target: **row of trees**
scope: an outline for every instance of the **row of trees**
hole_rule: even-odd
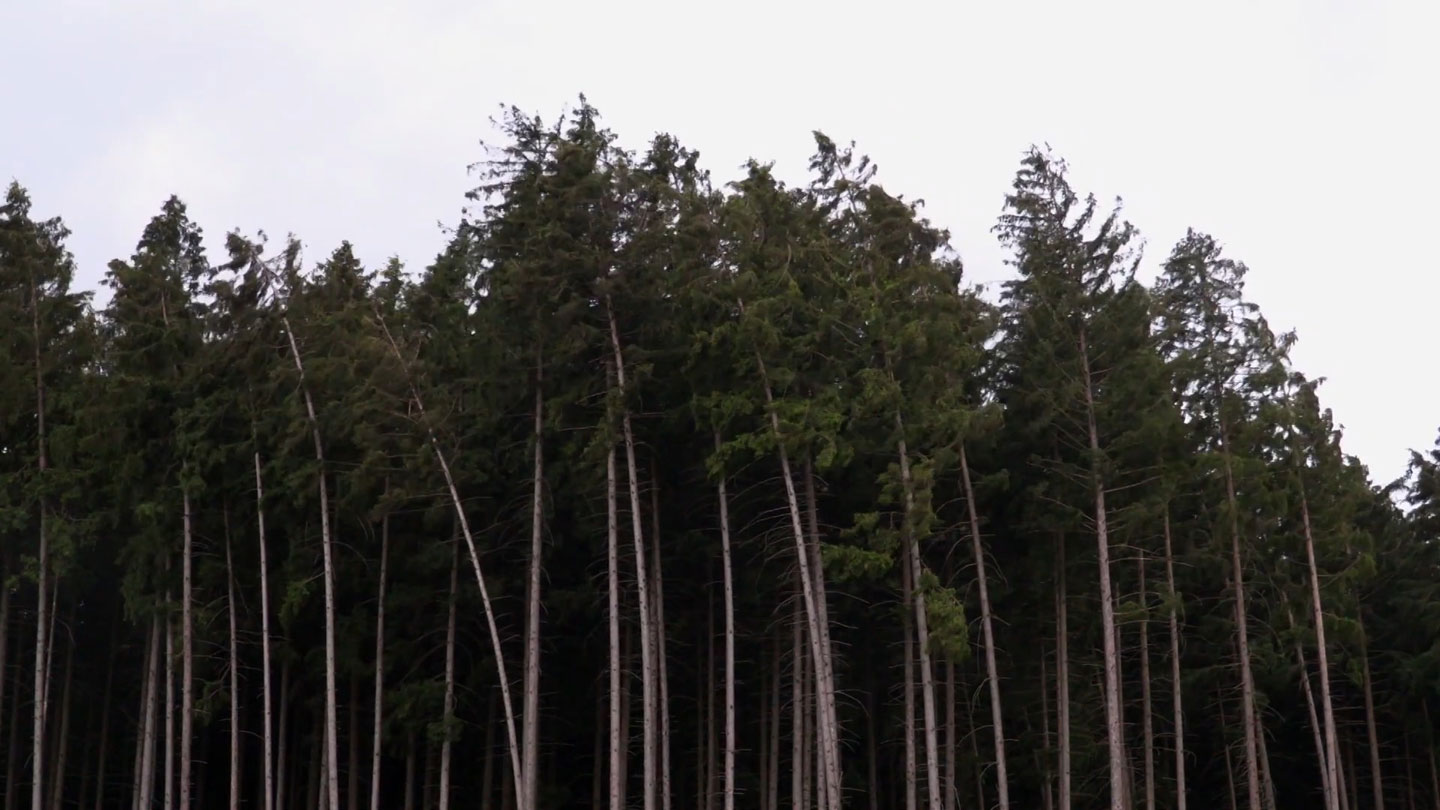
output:
[[[62,222],[37,218],[19,185],[0,207],[0,714],[4,807],[440,808],[676,807],[841,808],[1407,808],[1440,807],[1434,704],[1440,699],[1440,451],[1416,457],[1406,480],[1376,488],[1287,354],[1294,336],[1274,332],[1242,292],[1245,269],[1206,234],[1186,233],[1148,287],[1136,280],[1140,238],[1119,212],[1070,187],[1063,162],[1041,149],[1026,154],[995,230],[1017,271],[998,302],[966,287],[946,233],[877,182],[870,161],[818,134],[808,185],[788,187],[760,162],[720,188],[675,139],[659,135],[642,154],[622,149],[585,102],[554,124],[510,110],[450,244],[423,272],[362,267],[347,243],[309,267],[298,244],[230,233],[217,250],[173,197],[146,228],[131,259],[111,262],[103,312],[74,289]]]

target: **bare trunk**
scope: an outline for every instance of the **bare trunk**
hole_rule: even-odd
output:
[[[1042,786],[1042,800],[1043,810],[1054,810],[1053,779],[1050,769],[1049,753],[1054,749],[1050,726],[1049,685],[1049,676],[1045,652],[1042,647],[1040,657],[1041,676],[1040,681],[1042,732],[1043,745],[1040,757],[1042,764],[1040,768],[1043,777]]]
[[[822,707],[825,729],[818,735],[825,765],[823,777],[827,785],[828,810],[839,810],[841,781],[838,745],[838,724],[835,708],[835,692],[826,640],[828,636],[822,604],[824,600],[823,569],[813,565],[801,520],[800,505],[783,433],[763,359],[757,352],[756,358],[770,424],[775,438],[789,510],[807,621],[810,651],[815,673],[816,697]]]
[[[533,421],[533,448],[531,534],[527,582],[527,601],[524,668],[523,760],[521,764],[523,795],[516,795],[521,810],[534,810],[538,801],[539,779],[538,773],[540,716],[539,711],[541,579],[543,553],[543,488],[544,484],[543,421],[543,370],[537,353]]]
[[[39,504],[37,575],[36,653],[34,671],[34,685],[31,810],[43,810],[44,747],[49,677],[48,667],[49,651],[48,589],[50,585],[49,548],[47,529],[47,503],[42,493]],[[34,370],[37,428],[37,465],[40,476],[44,477],[48,468],[45,391],[41,346],[41,325],[38,284],[32,276],[30,288],[30,298],[34,346]]]
[[[706,745],[707,758],[706,767],[705,805],[707,810],[715,810],[715,801],[719,779],[719,767],[717,752],[719,746],[717,738],[715,673],[716,667],[715,636],[715,626],[713,600],[707,587],[707,630],[705,687],[706,691],[706,703],[705,707],[707,736]]]
[[[805,628],[801,618],[801,603],[797,601],[794,605],[792,620],[793,641],[792,654],[791,705],[791,788],[792,810],[808,810],[808,788],[805,778],[807,771],[807,752],[805,748],[807,718],[806,703],[806,659],[804,644]]]
[[[956,674],[954,660],[947,655],[945,667],[945,689],[946,723],[944,787],[944,807],[950,810],[956,809],[958,776],[957,772],[956,695],[955,682]]]
[[[1232,579],[1235,591],[1235,617],[1241,680],[1242,706],[1242,723],[1245,734],[1245,756],[1248,806],[1250,810],[1260,810],[1261,806],[1258,741],[1256,734],[1255,690],[1250,660],[1250,650],[1248,640],[1248,619],[1239,527],[1238,505],[1227,438],[1222,426],[1222,453],[1224,458],[1225,476],[1232,537],[1231,550]]]
[[[440,753],[438,810],[449,810],[451,786],[452,727],[455,716],[455,670],[459,559],[459,540],[455,537],[450,582],[449,607],[446,636],[444,696],[442,725],[444,729]]]
[[[275,810],[284,810],[287,798],[285,790],[288,758],[286,754],[289,727],[290,691],[290,665],[288,661],[282,665],[281,677],[279,722],[276,733],[278,741],[276,761],[278,765],[275,775],[276,787],[274,796]]]
[[[1368,653],[1368,647],[1362,622],[1361,631],[1361,639],[1362,679],[1364,704],[1371,771],[1373,802],[1372,810],[1385,810],[1383,777],[1373,692],[1373,684]]]
[[[903,614],[903,694],[904,712],[903,731],[905,739],[904,756],[905,810],[918,810],[918,767],[915,740],[914,640],[912,624],[914,616],[907,610],[913,598],[914,587],[911,557],[907,554],[902,557],[902,600],[906,609]]]
[[[459,492],[448,464],[433,430],[427,428],[427,438],[441,470],[462,532],[480,593],[488,627],[505,716],[511,775],[520,804],[515,810],[533,810],[533,806],[523,803],[525,795],[521,763],[521,743],[517,731],[501,636],[474,540]],[[423,417],[426,411],[419,391],[409,373],[409,366],[389,329],[376,303],[374,310],[375,317],[395,357],[402,367],[417,411]],[[542,457],[537,440],[536,453],[537,466]],[[536,489],[540,488],[540,470],[536,470]],[[537,377],[536,386],[538,407],[541,393]],[[535,520],[534,532],[539,532],[539,521]],[[540,423],[537,410],[536,427]],[[537,510],[540,506],[538,500],[534,505]],[[540,366],[537,359],[537,375]]]
[[[360,678],[357,669],[351,672],[347,694],[348,709],[347,738],[348,744],[346,802],[348,810],[360,810],[360,728]],[[458,540],[454,543],[458,549]]]
[[[370,791],[370,810],[380,810],[383,719],[384,678],[385,664],[385,614],[389,548],[389,513],[382,517],[379,579],[377,590],[377,610],[375,636],[375,662]],[[489,752],[487,748],[485,765],[489,768]],[[388,479],[385,487],[388,493]]]
[[[1335,786],[1327,765],[1327,748],[1324,741],[1324,730],[1321,725],[1306,663],[1300,641],[1295,642],[1295,652],[1301,678],[1302,691],[1305,698],[1315,747],[1324,805],[1327,810],[1338,810],[1338,803],[1335,796]],[[1291,616],[1291,623],[1294,627],[1294,620]]]
[[[769,691],[770,677],[765,654],[763,652],[759,663],[759,669],[761,673],[760,684],[758,728],[759,746],[758,752],[759,802],[759,810],[772,810],[769,801],[769,787],[771,776],[769,765],[770,742],[768,733],[770,697]]]
[[[1175,584],[1173,551],[1169,510],[1167,505],[1163,517],[1163,535],[1165,547],[1166,578],[1170,601],[1168,614],[1171,672],[1172,706],[1173,715],[1176,792],[1176,810],[1186,810],[1187,792],[1185,769],[1184,717],[1181,672],[1179,616],[1179,595]]]
[[[778,637],[773,642],[773,656],[771,676],[770,740],[769,757],[768,810],[779,810],[779,783],[781,732],[781,699],[782,665],[781,643]]]
[[[94,810],[103,810],[106,793],[106,769],[109,744],[109,724],[112,704],[114,675],[119,648],[119,637],[121,624],[119,619],[113,619],[111,647],[107,668],[100,720],[98,751],[96,759],[96,784]],[[82,803],[85,795],[81,793]]]
[[[326,685],[324,717],[325,790],[330,810],[339,810],[339,779],[337,755],[338,723],[337,719],[335,641],[335,604],[330,513],[323,444],[315,408],[305,377],[305,371],[296,336],[287,316],[281,316],[299,379],[312,437],[318,472],[318,484],[320,504],[322,558],[325,605],[325,675]]]
[[[1092,456],[1091,485],[1093,489],[1095,529],[1098,561],[1104,659],[1106,723],[1109,759],[1110,803],[1112,810],[1125,810],[1125,754],[1122,730],[1119,654],[1115,630],[1114,599],[1111,576],[1105,484],[1097,467],[1100,447],[1096,420],[1092,378],[1084,329],[1079,334],[1079,350],[1082,364],[1089,450]]]
[[[1257,716],[1257,725],[1256,734],[1259,746],[1259,757],[1263,790],[1262,797],[1266,810],[1276,810],[1276,799],[1274,783],[1269,760],[1267,740],[1264,729]]]
[[[188,494],[182,486],[183,535],[182,574],[181,681],[181,702],[179,768],[179,810],[189,810],[192,792],[191,785],[193,755],[192,751],[194,712],[193,669],[193,595],[192,584],[193,562],[193,539],[191,505]]]
[[[880,785],[878,748],[879,726],[877,718],[880,712],[880,705],[875,696],[875,689],[873,682],[867,692],[868,701],[866,718],[867,799],[869,810],[880,810]]]
[[[262,736],[264,783],[264,810],[276,810],[278,799],[274,756],[271,671],[272,673],[267,544],[265,526],[264,494],[261,458],[258,447],[254,454],[255,490],[256,502],[261,596],[262,652],[262,695],[264,728]]]
[[[239,679],[239,666],[235,588],[232,550],[229,532],[228,510],[226,510],[224,529],[227,583],[227,606],[229,629],[230,744],[229,771],[229,810],[239,810],[240,802],[241,755],[240,740]]]
[[[1069,666],[1068,647],[1068,633],[1065,538],[1063,533],[1057,533],[1056,596],[1056,684],[1058,751],[1059,810],[1071,810],[1072,804]]]
[[[1329,673],[1325,622],[1318,577],[1318,568],[1309,516],[1308,503],[1302,484],[1301,502],[1302,524],[1305,538],[1313,623],[1317,638],[1317,650],[1325,747],[1321,763],[1332,794],[1338,781],[1337,745],[1338,741]],[[1338,795],[1332,795],[1331,801],[1337,804],[1330,810],[1338,810]]]
[[[964,443],[959,447],[962,481],[964,488],[976,567],[976,579],[981,609],[982,638],[983,642],[993,730],[999,810],[1009,810],[1008,774],[1000,681],[996,659],[991,603],[989,599],[985,557],[976,503]]]
[[[5,779],[6,788],[3,804],[3,810],[13,810],[15,801],[18,793],[19,777],[18,772],[21,747],[19,731],[22,725],[21,721],[19,692],[17,683],[15,699],[15,712],[10,726],[7,747]]]
[[[661,810],[672,810],[671,730],[669,704],[668,656],[666,650],[666,630],[662,565],[660,538],[660,503],[658,467],[652,455],[651,464],[651,483],[652,539],[653,553],[651,562],[654,606],[653,614],[658,681],[660,770],[660,792]]]
[[[174,680],[174,619],[167,615],[165,633],[164,700],[164,717],[165,729],[162,801],[163,810],[171,810],[174,806],[175,766],[175,751]],[[167,608],[172,603],[168,593],[166,599]]]
[[[155,755],[157,732],[161,639],[161,623],[158,615],[152,618],[147,649],[147,660],[141,709],[142,727],[134,791],[134,807],[149,810],[153,807],[155,768]]]
[[[898,451],[905,510],[902,535],[905,540],[905,553],[909,556],[912,581],[911,606],[914,612],[915,628],[919,662],[926,770],[927,803],[929,810],[941,810],[941,801],[938,728],[933,668],[929,647],[928,617],[922,579],[924,567],[915,530],[915,497],[907,446],[903,436],[903,422],[897,411],[895,422],[901,437],[898,442]],[[997,724],[997,753],[1004,748],[1002,734]],[[1008,797],[1002,801],[1001,810],[1008,810]],[[1003,773],[1003,754],[1000,754],[998,769]],[[988,603],[983,584],[981,589],[982,599]],[[992,669],[992,689],[998,682],[994,678]],[[1001,795],[1007,796],[1002,780]],[[998,718],[998,703],[994,703],[995,713]],[[987,622],[986,639],[990,641]],[[982,610],[982,615],[988,615],[988,611]]]
[[[1146,810],[1155,810],[1156,802],[1153,718],[1149,644],[1149,613],[1148,592],[1146,586],[1146,551],[1142,548],[1138,551],[1139,589],[1139,600],[1145,611],[1140,622],[1139,633],[1139,646],[1142,700],[1143,782]]]
[[[807,551],[817,614],[817,622],[822,655],[818,667],[813,668],[812,674],[817,680],[815,699],[817,749],[816,750],[817,808],[833,807],[829,803],[830,788],[827,780],[821,784],[827,769],[827,757],[834,756],[836,778],[839,785],[839,729],[834,699],[833,650],[831,642],[827,592],[824,575],[814,471],[811,456],[807,453],[805,461],[805,480],[809,529]],[[820,683],[828,684],[828,691],[818,689]],[[838,810],[840,798],[837,794],[834,806]],[[830,697],[823,701],[818,698],[823,693]]]
[[[68,754],[68,735],[70,723],[71,703],[71,693],[73,678],[74,646],[73,639],[66,649],[64,682],[62,687],[58,734],[56,745],[56,757],[53,770],[51,791],[49,796],[51,810],[59,810],[62,805],[66,782],[66,774]]]
[[[1224,737],[1228,730],[1228,722],[1225,716],[1223,695],[1217,695],[1217,703],[1220,721],[1220,729],[1225,766],[1226,782],[1228,793],[1230,810],[1238,810],[1238,804],[1230,742]]]
[[[621,412],[622,435],[625,447],[634,551],[635,555],[637,596],[639,605],[643,707],[643,768],[644,810],[657,810],[658,790],[658,756],[656,726],[658,703],[656,676],[657,666],[654,644],[648,571],[645,562],[645,547],[634,437],[629,407],[624,403]],[[623,404],[627,389],[626,372],[616,319],[607,298],[606,305],[619,392]]]
[[[607,455],[607,564],[609,648],[609,810],[623,810],[623,798],[625,777],[623,762],[621,631],[619,593],[619,560],[616,452],[613,444]]]
[[[736,716],[735,661],[735,637],[734,594],[729,517],[725,477],[722,473],[717,484],[721,534],[724,604],[723,608],[725,642],[724,663],[725,699],[724,787],[723,810],[734,810],[735,796]],[[720,447],[720,436],[717,430],[715,437],[717,452]]]

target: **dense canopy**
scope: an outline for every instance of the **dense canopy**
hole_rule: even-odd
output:
[[[296,241],[236,232],[207,240],[178,197],[165,201],[128,258],[110,262],[103,310],[75,288],[62,220],[40,218],[17,183],[0,204],[0,769],[5,810],[81,808],[618,808],[1183,810],[1187,808],[1371,810],[1440,806],[1440,449],[1415,455],[1407,478],[1379,487],[1344,449],[1319,385],[1289,362],[1294,335],[1274,330],[1243,292],[1247,268],[1206,233],[1179,234],[1149,285],[1137,279],[1142,239],[1120,211],[1070,186],[1064,162],[1044,148],[1025,153],[994,230],[1015,270],[999,297],[970,287],[948,236],[852,149],[817,132],[807,185],[789,186],[759,161],[723,185],[670,135],[627,150],[584,101],[556,123],[507,110],[448,245],[424,270],[362,266],[347,242],[317,262]]]

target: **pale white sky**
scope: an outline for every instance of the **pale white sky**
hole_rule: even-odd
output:
[[[1147,237],[1152,268],[1190,225],[1210,231],[1251,267],[1250,293],[1277,327],[1299,329],[1298,366],[1329,381],[1322,394],[1346,428],[1346,444],[1383,482],[1401,474],[1411,447],[1430,447],[1440,423],[1440,377],[1435,370],[1440,272],[1430,238],[1440,220],[1440,166],[1429,152],[1440,139],[1440,4],[1429,0],[1213,0],[1180,4],[1162,0],[933,2],[596,0],[0,0],[0,180],[17,179],[31,189],[39,214],[65,216],[84,286],[95,287],[109,258],[129,255],[144,224],[170,192],[185,199],[213,242],[231,227],[302,236],[314,260],[348,237],[371,265],[393,254],[422,267],[443,244],[437,222],[454,223],[491,116],[502,101],[551,117],[584,91],[627,145],[641,147],[656,130],[672,131],[724,180],[749,156],[775,160],[782,175],[800,180],[815,127],[874,156],[887,187],[927,201],[931,219],[950,228],[974,281],[996,281],[1007,275],[991,229],[1021,153],[1029,143],[1046,141],[1071,162],[1077,187],[1125,198],[1127,213]]]

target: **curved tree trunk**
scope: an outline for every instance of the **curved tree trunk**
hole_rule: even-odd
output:
[[[1009,810],[1008,772],[1000,682],[996,658],[992,613],[989,596],[985,557],[976,502],[964,442],[959,446],[959,461],[966,502],[976,568],[976,581],[981,609],[982,634],[994,737],[998,799],[998,810]]]

